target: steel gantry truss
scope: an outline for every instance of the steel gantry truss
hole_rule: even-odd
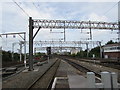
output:
[[[36,46],[34,50],[35,51],[36,50],[40,50],[38,51],[43,50],[43,51],[46,50],[47,47],[52,47],[50,48],[57,50],[55,49],[60,50],[68,49],[77,48],[78,49],[79,48],[80,50],[81,46],[82,45],[84,45],[82,44],[86,45],[86,49],[88,50],[88,45],[95,45],[100,46],[101,44],[100,45],[101,41],[64,41],[66,42],[62,41],[35,41],[32,43]],[[28,40],[26,43],[29,44]]]
[[[90,29],[90,38],[92,37],[91,30],[92,29],[99,29],[114,30],[118,30],[118,26],[119,26],[117,22],[104,22],[88,21],[76,21],[60,20],[44,20],[36,19],[32,19],[32,17],[29,17],[29,70],[33,70],[33,41],[38,32],[41,28],[45,28],[58,29],[64,29],[65,32],[65,29]],[[38,29],[34,36],[33,35],[33,30],[34,28],[38,28]]]
[[[64,28],[69,29],[91,29],[89,28],[94,29],[106,29],[110,30],[108,29],[113,30],[118,30],[118,23],[114,22],[116,23],[110,22],[104,22],[90,21],[75,21],[61,20],[33,20],[34,24],[33,25],[34,28],[39,28],[39,27],[43,28],[47,28],[60,29]]]
[[[57,50],[64,49],[62,50],[66,49],[70,49],[74,48],[81,49],[81,47],[68,47],[64,46],[66,47],[51,47],[51,49],[59,49]],[[46,50],[47,47],[35,47],[35,49],[41,51],[39,50],[44,50],[42,51]]]
[[[54,46],[65,47],[65,46],[68,47],[77,47],[81,45],[82,44],[92,44],[96,45],[94,44],[99,45],[99,42],[101,41],[64,41],[66,42],[62,41],[35,41],[32,43],[36,46],[41,46],[42,48],[42,46],[46,47],[44,46],[49,47],[47,46],[56,47]],[[30,44],[28,43],[30,42],[26,41],[27,44]]]

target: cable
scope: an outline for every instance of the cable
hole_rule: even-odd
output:
[[[36,9],[38,9],[35,4],[34,2],[32,3]]]
[[[33,1],[32,5],[33,4],[34,6],[38,11],[40,15],[39,9],[35,4]]]
[[[18,3],[13,0],[12,0],[24,13],[29,17],[31,16],[21,7],[20,6]],[[25,34],[28,35],[29,37],[29,34]]]
[[[13,0],[12,1],[24,12],[29,18],[30,16],[19,4]]]
[[[108,10],[104,13],[104,15],[114,8],[118,3],[118,2],[114,4],[116,5],[114,5]]]

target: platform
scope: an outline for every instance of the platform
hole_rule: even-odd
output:
[[[87,79],[84,77],[80,75],[76,75],[78,74],[74,75],[68,75],[69,88],[72,88],[70,89],[75,88],[86,88],[87,83]]]
[[[86,88],[86,84],[87,80],[84,76],[83,74],[82,76],[82,72],[79,71],[66,62],[62,60],[61,61],[59,68],[57,72],[56,77],[58,77],[62,78],[63,77],[68,79],[63,79],[59,80],[61,79],[57,80],[55,88],[70,88],[70,90],[72,90],[74,88]]]

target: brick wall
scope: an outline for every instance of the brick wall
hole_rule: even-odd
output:
[[[107,55],[108,55],[108,58],[115,59],[116,59],[120,58],[120,52],[106,52],[105,51],[104,56]]]

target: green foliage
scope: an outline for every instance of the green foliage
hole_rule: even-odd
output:
[[[85,50],[86,51],[82,51],[78,52],[76,56],[82,58],[87,57],[87,51]]]
[[[88,55],[90,56],[88,57],[92,57],[94,53],[95,57],[100,57],[100,47],[96,47],[92,49],[91,50]],[[83,51],[81,51],[76,54],[76,55],[74,54],[70,55],[74,57],[85,58],[87,57],[87,50]]]
[[[91,50],[89,53],[89,57],[93,57],[92,56],[94,53],[95,57],[100,57],[100,47],[96,47],[92,49]]]
[[[12,60],[12,53],[9,51],[2,51],[2,61],[5,62],[11,62]],[[19,61],[20,57],[21,56],[17,53],[14,53],[14,61]],[[24,55],[22,53],[22,60],[24,60]]]
[[[9,62],[7,61],[12,61],[11,56],[11,52],[9,51],[2,51],[2,61],[6,61]]]
[[[40,52],[36,53],[37,54],[33,57],[42,57],[40,56],[45,55],[45,53],[41,53]]]
[[[75,54],[70,55],[73,57],[74,57],[77,55]]]
[[[20,57],[21,56],[17,53],[14,53],[14,61],[19,61]],[[23,56],[22,59],[23,61]]]
[[[113,44],[117,42],[114,42],[111,40],[107,42],[106,45],[109,44]]]

